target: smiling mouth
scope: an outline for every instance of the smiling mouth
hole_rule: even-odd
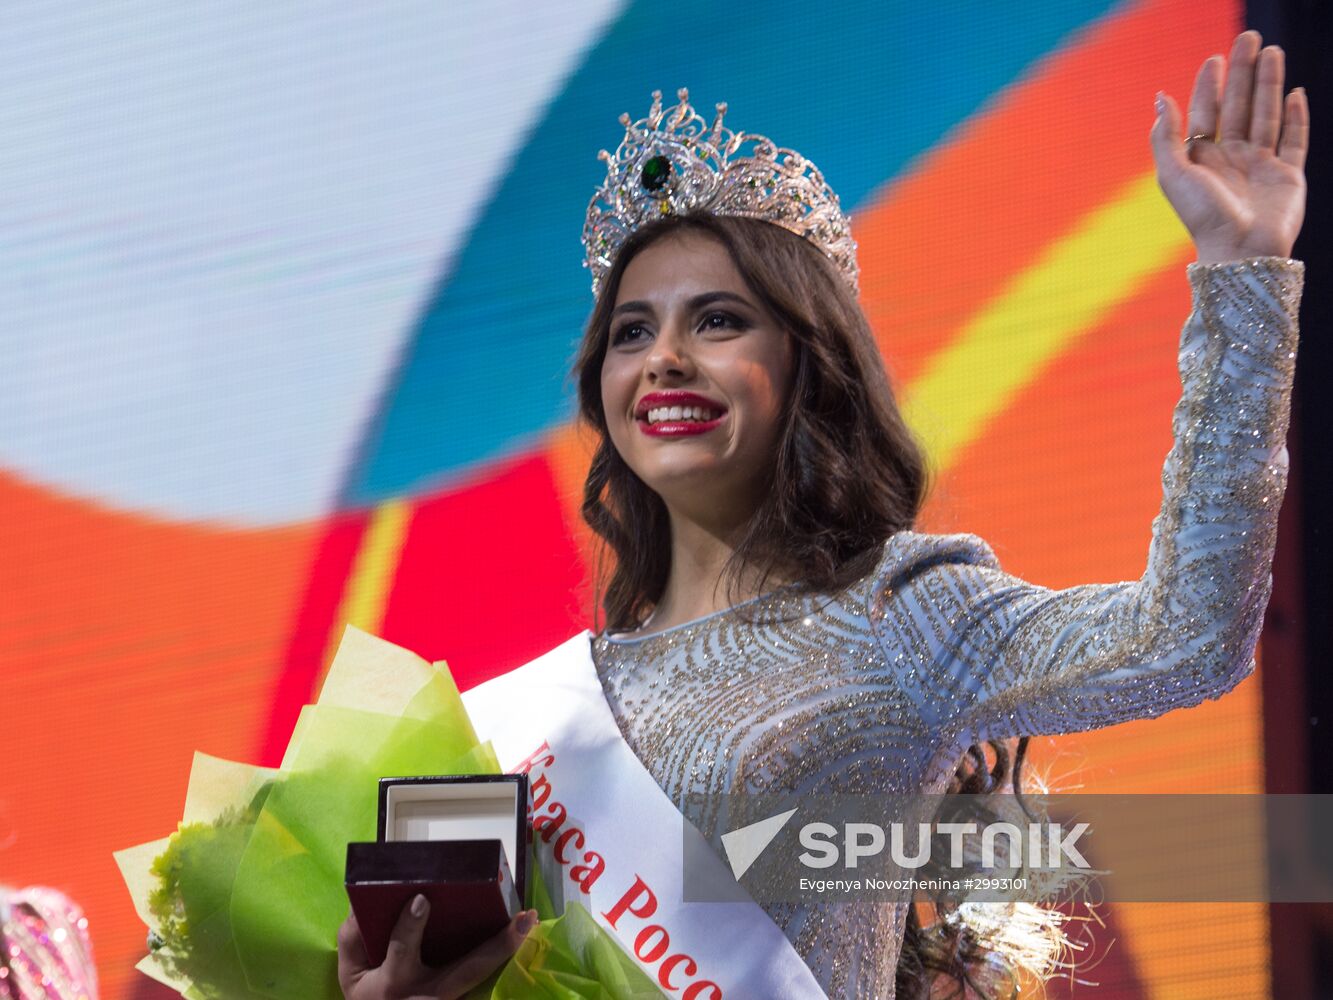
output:
[[[725,411],[718,409],[700,406],[664,406],[649,409],[639,420],[651,426],[660,423],[708,423],[719,419]]]

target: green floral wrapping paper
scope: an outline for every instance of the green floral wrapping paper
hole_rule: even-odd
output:
[[[335,1000],[342,996],[337,980],[336,933],[350,910],[343,882],[347,842],[376,840],[378,779],[384,776],[500,773],[491,745],[479,741],[448,670],[349,626],[315,704],[304,707],[280,767],[269,770],[196,754],[180,826],[171,837],[116,853],[116,858],[139,914],[149,928],[149,952],[138,968],[192,1000]],[[577,903],[558,916],[533,864],[528,902],[542,918],[515,956],[485,983],[468,994],[469,999],[654,1000],[664,995],[610,935]]]

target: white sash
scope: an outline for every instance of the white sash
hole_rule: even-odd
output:
[[[668,996],[691,1000],[799,1000],[826,997],[808,967],[772,919],[755,902],[683,902],[681,848],[686,836],[704,841],[697,829],[678,811],[625,742],[604,695],[591,656],[591,632],[585,630],[530,663],[464,693],[463,700],[481,739],[491,739],[503,770],[529,772],[533,793],[536,842],[542,870],[560,874],[564,884],[551,886],[553,897],[578,900],[613,935]],[[717,864],[716,879],[734,880],[728,868],[710,849],[690,852]]]

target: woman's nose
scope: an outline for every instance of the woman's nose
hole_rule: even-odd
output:
[[[690,356],[687,336],[672,325],[664,328],[660,331],[645,359],[645,366],[650,378],[677,377],[687,377],[693,373],[693,362]]]

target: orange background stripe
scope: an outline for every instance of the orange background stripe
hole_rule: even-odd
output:
[[[1201,59],[1228,46],[1234,23],[1221,17],[1213,5],[1175,1],[1128,5],[1037,65],[1028,77],[997,95],[992,106],[962,125],[949,141],[934,148],[853,219],[864,274],[862,300],[894,375],[907,383],[950,331],[958,329],[1001,291],[1013,275],[1028,267],[1048,244],[1113,195],[1120,186],[1152,167],[1147,137],[1153,118],[1152,101],[1158,88],[1184,99]]]
[[[80,902],[90,920],[105,998],[123,997],[140,977],[130,967],[144,949],[144,937],[110,852],[157,838],[174,829],[181,813],[193,748],[230,759],[249,760],[259,736],[275,663],[280,662],[319,529],[308,525],[257,532],[185,525],[107,511],[88,501],[71,499],[0,472],[0,523],[5,526],[0,565],[0,627],[6,750],[11,768],[0,795],[20,836],[0,857],[0,879],[53,882]]]

